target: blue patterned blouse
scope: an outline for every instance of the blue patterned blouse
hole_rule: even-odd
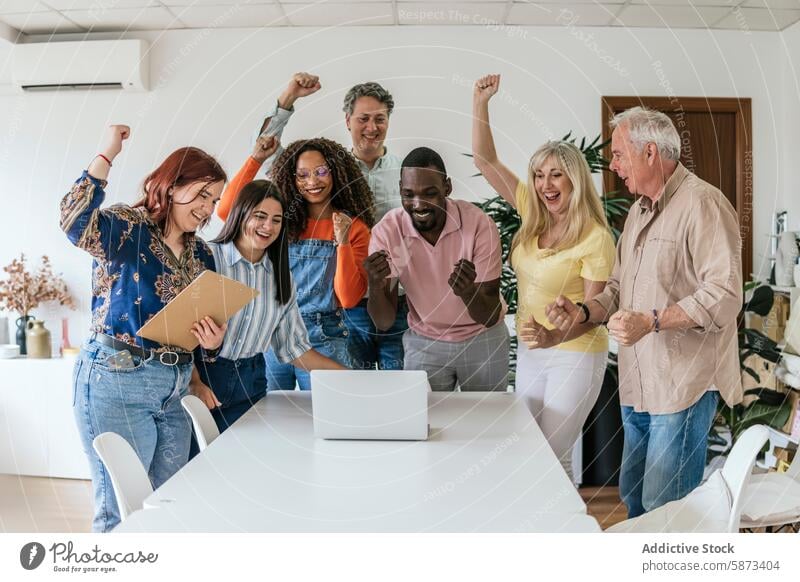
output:
[[[159,226],[151,221],[146,210],[121,204],[100,209],[105,197],[106,181],[96,179],[84,171],[60,204],[60,225],[72,243],[90,254],[93,258],[92,293],[92,331],[109,335],[127,343],[150,349],[165,350],[171,348],[137,336],[136,331],[205,270],[215,270],[214,258],[211,251],[204,241],[192,234],[187,235],[184,252],[178,259],[163,240],[163,234]]]

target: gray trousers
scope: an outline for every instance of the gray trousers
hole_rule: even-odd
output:
[[[461,391],[506,391],[508,384],[509,350],[509,333],[502,318],[497,324],[470,339],[460,342],[452,342],[431,339],[417,334],[410,329],[403,334],[404,358],[404,370],[426,370],[432,391],[453,391],[458,384]]]

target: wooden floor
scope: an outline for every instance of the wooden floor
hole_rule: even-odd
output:
[[[93,507],[91,485],[89,481],[40,477],[30,477],[0,474],[0,532],[20,532],[82,533],[91,531],[92,511]]]
[[[580,494],[587,506],[589,514],[597,519],[602,529],[606,529],[609,527],[627,519],[627,509],[620,499],[618,487],[608,487],[583,487],[578,490]]]
[[[76,533],[90,532],[93,506],[91,486],[89,481],[8,475],[0,475],[0,532],[11,533],[35,532]],[[604,529],[626,518],[626,509],[620,501],[617,487],[591,487],[578,490],[588,506],[588,512],[598,520]]]

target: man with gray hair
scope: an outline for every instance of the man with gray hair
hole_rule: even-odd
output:
[[[576,305],[562,296],[546,309],[551,323],[562,329],[584,322],[607,323],[610,334],[619,344],[619,385],[624,433],[624,448],[620,479],[620,494],[631,518],[686,495],[701,482],[706,462],[707,438],[720,396],[730,407],[742,401],[742,388],[738,362],[737,317],[742,305],[741,244],[736,210],[719,190],[691,173],[680,162],[680,138],[671,120],[664,114],[636,106],[612,118],[611,167],[632,194],[641,196],[630,210],[617,249],[616,261],[605,290],[584,305]]]
[[[375,215],[378,222],[388,211],[401,206],[399,185],[402,159],[387,150],[385,142],[394,105],[392,95],[377,82],[365,82],[351,87],[344,97],[343,110],[352,145],[351,150],[375,198]],[[404,294],[400,295],[395,325],[383,332],[376,329],[367,311],[367,297],[355,307],[345,310],[345,320],[349,333],[349,347],[354,367],[366,369],[402,369],[404,359],[402,337],[408,326],[407,321],[408,309]],[[280,139],[284,129],[294,111],[293,106],[297,99],[313,94],[322,88],[318,76],[300,72],[293,75],[274,107],[266,115],[259,132]],[[267,174],[281,152],[281,148],[264,163]]]

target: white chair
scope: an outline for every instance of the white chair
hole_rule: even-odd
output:
[[[181,404],[186,411],[191,417],[195,435],[198,445],[200,451],[202,451],[220,435],[217,425],[207,407],[200,399],[193,395],[186,395],[181,400]]]
[[[93,447],[103,463],[110,477],[120,513],[121,520],[125,520],[132,512],[142,509],[144,499],[153,493],[153,488],[146,471],[134,449],[122,436],[112,432],[107,432],[99,435],[93,440]]]
[[[745,491],[742,506],[742,517],[740,527],[744,529],[769,528],[780,528],[790,525],[797,531],[800,520],[800,454],[796,454],[788,470],[784,473],[775,472],[753,475]]]
[[[627,520],[613,526],[606,531],[616,533],[626,532],[637,533],[724,533],[738,532],[739,528],[745,490],[758,454],[768,439],[769,433],[767,428],[759,425],[750,428],[740,435],[721,470],[714,471],[707,480],[683,498],[668,503],[638,517]]]

